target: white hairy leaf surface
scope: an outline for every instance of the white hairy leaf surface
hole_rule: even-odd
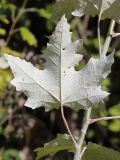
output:
[[[101,8],[101,4],[102,0],[79,0],[78,6],[76,8],[72,13],[74,16],[78,16],[80,17],[85,14],[87,14],[93,16],[99,15]],[[120,0],[103,0],[102,9],[102,17],[104,18],[108,18],[113,19],[117,22],[120,23]]]
[[[46,56],[47,61],[44,70],[39,70],[33,66],[30,62],[26,62],[26,61],[19,58],[8,55],[6,57],[15,77],[12,81],[12,83],[18,91],[23,91],[28,97],[27,101],[25,105],[34,109],[35,107],[45,106],[46,112],[54,108],[58,108],[62,105],[69,107],[77,111],[82,108],[86,109],[89,107],[97,107],[102,100],[109,94],[105,91],[101,90],[101,84],[102,80],[106,78],[110,71],[111,66],[114,60],[113,58],[113,54],[107,55],[109,56],[104,55],[99,59],[95,59],[91,58],[85,68],[80,71],[75,71],[74,66],[82,59],[82,55],[76,53],[77,47],[81,45],[82,42],[78,40],[74,42],[71,41],[71,32],[69,32],[70,27],[67,22],[67,20],[64,15],[57,25],[55,31],[50,38],[49,42],[44,52]]]

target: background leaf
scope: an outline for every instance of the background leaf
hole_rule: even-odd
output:
[[[2,47],[1,49],[0,47],[0,52],[1,54],[5,53],[16,56],[21,57],[22,57],[20,52],[10,49],[12,48],[6,47]]]
[[[6,15],[2,14],[0,16],[0,21],[6,24],[9,24],[9,20],[7,19]]]
[[[120,104],[116,104],[118,105],[113,106],[109,109],[108,113],[113,116],[117,116],[118,115],[119,117],[120,113]]]
[[[6,87],[7,87],[8,84],[12,78],[13,77],[11,71],[8,69],[3,69],[5,70],[1,69],[0,70],[0,91],[4,89]]]
[[[21,27],[20,29],[20,33],[24,41],[26,41],[29,45],[36,46],[37,44],[37,40],[33,34],[29,29],[25,27]]]
[[[6,34],[6,30],[4,28],[0,28],[0,35],[2,35],[2,36]]]
[[[110,122],[108,126],[108,129],[113,132],[119,132],[120,130],[120,119],[115,119],[111,121]],[[120,113],[120,104],[117,104],[117,105],[110,107],[110,110],[109,108],[108,113],[112,116],[117,116],[118,115],[119,117]]]
[[[52,18],[53,16],[53,20],[55,18],[59,19],[57,18],[63,17],[61,16],[65,14],[65,16],[69,19],[71,17],[71,13],[78,5],[78,1],[80,0],[60,0],[58,1],[57,1],[54,7],[53,13]]]
[[[120,160],[120,153],[116,151],[115,151],[112,149],[107,148],[99,145],[90,143],[90,144],[87,145],[87,148],[83,156],[82,160]]]
[[[10,149],[6,150],[3,154],[3,159],[5,160],[9,160],[10,158],[11,157],[15,159],[16,160],[20,160],[19,153],[17,150],[13,149]]]

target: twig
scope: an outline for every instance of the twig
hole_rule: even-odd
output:
[[[103,0],[101,2],[101,4],[100,11],[98,19],[98,25],[97,30],[98,36],[99,50],[99,54],[101,57],[101,49],[102,51],[101,47],[102,49],[101,45],[101,41],[100,28],[100,23],[102,14]]]
[[[90,18],[89,14],[88,16],[87,14],[84,18],[83,23],[83,28],[82,33],[83,37],[86,37],[86,33],[88,26]]]
[[[61,115],[66,128],[75,146],[76,149],[78,146],[77,142],[76,141],[71,132],[67,122],[65,118],[63,107],[61,104]]]
[[[112,36],[115,25],[115,20],[111,20],[108,32],[104,45],[102,52],[102,54],[104,57],[107,53],[112,39]]]
[[[34,8],[26,8],[28,9],[24,9],[23,12],[24,13],[31,12],[35,12],[36,9]]]
[[[11,39],[11,37],[14,31],[14,29],[19,19],[23,13],[23,9],[24,9],[28,1],[29,0],[24,0],[22,5],[19,11],[18,12],[18,13],[15,18],[12,24],[10,29],[6,40],[6,45],[5,43],[6,47],[9,43]]]
[[[103,117],[94,119],[90,119],[90,124],[92,124],[99,121],[106,120],[119,119],[120,117],[120,116],[112,116],[110,117]]]
[[[15,29],[14,29],[12,33],[12,35],[19,31],[20,31],[20,27]]]
[[[81,159],[84,153],[87,148],[86,146],[85,146],[82,151],[80,156],[80,160]]]
[[[81,130],[81,134],[78,142],[78,146],[75,152],[74,159],[75,160],[80,160],[82,152],[81,150],[85,137],[89,124],[90,117],[92,108],[91,107],[89,108],[85,111],[85,114],[83,122],[83,126]]]
[[[12,110],[12,118],[11,119],[13,119],[13,117],[15,117],[15,114],[20,111],[19,111],[21,108],[18,108],[18,107],[15,108]],[[0,125],[3,125],[7,121],[9,120],[9,115],[10,113],[3,120],[0,121]],[[14,115],[14,116],[13,116]],[[17,115],[18,116],[18,115]]]

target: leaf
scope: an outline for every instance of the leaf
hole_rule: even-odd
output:
[[[70,152],[73,152],[74,150],[74,146],[72,141],[71,140],[69,135],[65,134],[58,134],[56,139],[55,139],[44,145],[44,147],[40,147],[35,150],[36,154],[37,152],[37,156],[36,160],[38,160],[43,157],[50,154],[54,154],[60,151],[67,150]]]
[[[3,154],[3,159],[5,160],[9,160],[10,158],[11,157],[15,159],[16,160],[20,160],[19,153],[16,149],[10,149],[6,150]]]
[[[111,114],[113,116],[117,116],[118,115],[119,117],[120,113],[120,104],[118,104],[116,105],[111,107],[108,112],[110,113],[108,114]]]
[[[87,145],[87,148],[83,156],[82,160],[120,160],[120,153],[116,151],[115,151],[112,149],[108,148],[95,144],[90,143],[90,144]]]
[[[0,152],[0,160],[3,160],[2,155]]]
[[[38,45],[37,44],[37,40],[31,31],[29,30],[25,27],[21,27],[20,29],[20,33],[24,41],[26,41],[29,45],[34,46]]]
[[[85,14],[87,14],[93,16],[99,15],[101,6],[101,1],[103,0],[79,0],[79,4],[76,8],[72,13],[74,16],[79,16],[79,17]],[[117,22],[120,23],[120,1],[118,0],[105,0],[103,1],[102,10],[102,17],[104,18],[108,18],[113,19]]]
[[[0,28],[0,35],[4,36],[6,34],[6,30],[2,28]]]
[[[108,126],[108,129],[113,132],[119,132],[120,130],[120,119],[115,119],[111,122],[110,123]]]
[[[71,12],[77,7],[78,3],[79,0],[57,0],[57,3],[56,1],[55,6],[53,12],[53,16],[51,17],[59,19],[57,18],[60,18],[64,13],[66,17],[69,18],[71,17]]]
[[[0,21],[6,24],[9,24],[9,20],[7,19],[6,15],[2,14],[0,14]]]
[[[5,58],[5,57],[0,55],[0,69],[7,69],[9,66]]]
[[[113,132],[119,132],[120,130],[120,119],[115,119],[111,121],[108,126],[108,129]],[[108,111],[109,114],[113,116],[117,116],[118,115],[119,117],[120,113],[120,104],[118,104],[116,105],[111,107]]]
[[[19,58],[8,55],[6,57],[15,77],[12,81],[12,83],[18,91],[23,91],[28,97],[28,101],[24,104],[29,107],[34,108],[42,106],[45,106],[47,112],[48,111],[54,108],[58,108],[62,105],[69,107],[77,111],[82,108],[82,109],[86,109],[90,107],[97,107],[99,104],[108,94],[106,91],[101,91],[101,84],[102,80],[106,78],[110,71],[111,66],[114,60],[113,58],[113,54],[107,55],[109,56],[104,55],[99,59],[95,59],[91,58],[86,66],[80,71],[75,71],[75,67],[82,58],[82,55],[76,53],[77,47],[82,45],[82,42],[78,40],[74,42],[71,42],[71,34],[69,31],[70,27],[67,22],[67,21],[64,15],[58,24],[54,32],[52,35],[45,51],[47,61],[46,66],[44,70],[39,70],[32,65],[32,64],[25,61]]]
[[[12,73],[9,71],[11,70],[5,69],[6,70],[0,69],[0,90],[5,89],[3,88],[7,87],[8,84],[12,78]]]
[[[11,12],[15,12],[17,8],[17,6],[15,4],[11,3],[7,3],[6,5],[6,9],[7,7]]]
[[[7,47],[3,47],[1,48],[0,49],[0,53],[3,53],[1,54],[5,53],[10,54],[14,56],[18,56],[21,57],[21,53],[17,51],[10,49],[12,48]]]
[[[101,6],[101,0],[79,0],[79,4],[76,9],[76,10],[71,13],[75,16],[81,16],[85,14],[88,14],[94,16],[99,15]],[[108,5],[110,0],[105,0],[103,3],[102,11],[106,10],[109,6]]]
[[[45,9],[41,8],[43,9],[37,9],[35,10],[38,15],[44,18],[49,19],[51,18],[51,12],[48,11],[50,10]]]

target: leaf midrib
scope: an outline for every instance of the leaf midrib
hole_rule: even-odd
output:
[[[36,83],[34,84],[36,84],[44,90],[52,97],[59,102],[59,99],[53,95],[41,85],[35,80],[33,78],[28,75],[30,74],[28,74],[21,68],[14,62],[15,65],[22,71]],[[34,67],[34,66],[33,65],[33,67]],[[38,69],[38,71],[39,71],[39,70]]]

